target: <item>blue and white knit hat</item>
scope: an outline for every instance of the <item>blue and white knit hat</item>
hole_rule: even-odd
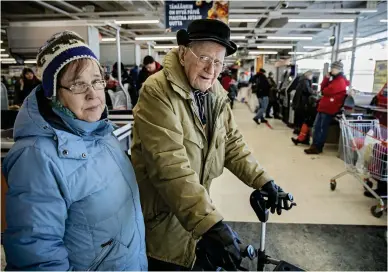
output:
[[[96,61],[98,65],[100,65],[98,60],[90,48],[86,45],[84,40],[76,33],[71,31],[65,31],[54,35],[38,50],[37,61],[37,65],[40,70],[44,94],[47,98],[55,97],[57,93],[56,86],[57,88],[57,77],[62,68],[72,61],[85,58],[91,59]]]

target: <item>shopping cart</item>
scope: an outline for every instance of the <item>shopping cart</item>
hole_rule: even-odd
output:
[[[330,184],[331,190],[335,191],[337,184],[337,180],[347,174],[354,176],[363,186],[368,191],[377,199],[378,204],[371,207],[372,214],[376,217],[381,217],[386,207],[384,200],[388,196],[380,196],[372,189],[373,181],[378,182],[387,182],[387,128],[379,124],[379,121],[373,117],[354,114],[350,115],[343,114],[339,121],[341,129],[343,158],[345,163],[345,171],[337,175],[330,180]]]

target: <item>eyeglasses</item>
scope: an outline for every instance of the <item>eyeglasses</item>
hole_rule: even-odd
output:
[[[81,83],[76,83],[70,86],[69,88],[61,85],[59,87],[70,91],[74,94],[81,94],[87,92],[88,88],[91,87],[96,91],[99,91],[105,89],[106,85],[106,81],[104,80],[97,80],[91,84]]]
[[[205,65],[209,65],[210,64],[214,65],[214,68],[218,71],[223,70],[225,67],[223,63],[223,62],[213,59],[207,56],[202,55],[198,56],[190,49],[192,48],[188,48],[193,55],[199,60],[199,62]]]

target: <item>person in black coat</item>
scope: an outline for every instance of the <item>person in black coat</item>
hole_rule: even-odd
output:
[[[133,85],[133,80],[125,69],[124,65],[125,64],[121,63],[121,82],[123,86],[126,84],[128,84],[128,92],[130,96],[131,100],[132,107],[134,107],[137,103],[138,97],[138,93],[136,89]],[[118,79],[118,64],[117,62],[113,65],[112,70],[112,76],[116,79]]]
[[[23,104],[24,99],[31,93],[33,89],[41,83],[41,81],[37,78],[32,69],[25,67],[27,68],[24,68],[21,75],[21,79],[19,80],[19,84],[15,84],[15,90],[16,102],[15,104],[19,105]]]
[[[155,61],[153,57],[151,56],[146,56],[143,61],[143,67],[139,73],[138,79],[136,84],[138,92],[140,93],[140,90],[143,84],[149,76],[163,69],[163,67],[159,62]]]
[[[265,74],[266,72],[265,70],[261,68],[258,73],[251,78],[250,83],[252,84],[252,88],[253,92],[257,95],[259,102],[259,108],[257,112],[255,117],[252,119],[258,124],[260,124],[260,122],[266,123],[268,121],[263,117],[266,112],[269,103],[269,99],[270,85],[267,78]]]
[[[269,104],[266,111],[266,118],[273,118],[271,115],[270,117],[271,108],[273,108],[273,109],[274,118],[279,119],[280,119],[279,114],[279,105],[277,100],[277,96],[278,92],[277,85],[273,77],[273,73],[271,72],[269,72],[268,77],[268,81],[270,85],[269,98]]]
[[[313,75],[312,71],[308,70],[310,71],[305,72],[298,82],[298,85],[297,85],[295,94],[292,102],[292,106],[295,112],[295,117],[294,121],[295,129],[299,132],[302,125],[306,116],[307,107],[308,105],[308,101],[309,97],[313,94],[312,87],[312,79]]]

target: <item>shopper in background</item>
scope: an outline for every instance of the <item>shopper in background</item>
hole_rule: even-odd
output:
[[[16,104],[22,104],[26,97],[31,93],[33,89],[41,83],[40,81],[35,75],[32,69],[28,68],[24,68],[22,72],[20,83],[18,90],[15,90],[16,100]]]
[[[296,88],[295,94],[292,101],[292,107],[295,112],[294,122],[295,134],[299,134],[300,131],[305,118],[308,104],[308,98],[313,94],[312,89],[312,80],[313,74],[311,70],[310,70],[301,75]]]
[[[218,254],[225,262],[215,264],[227,269],[239,264],[241,260],[239,242],[234,232],[223,221],[223,217],[210,199],[209,190],[212,180],[221,175],[225,166],[249,186],[267,191],[272,212],[276,211],[278,192],[282,191],[273,181],[253,157],[235,123],[232,112],[228,103],[227,94],[217,79],[222,70],[225,57],[237,51],[237,45],[230,40],[230,28],[219,20],[202,19],[193,21],[186,30],[180,30],[177,34],[178,49],[173,49],[164,57],[164,69],[147,79],[143,86],[138,103],[134,110],[134,135],[132,149],[132,158],[140,190],[143,212],[146,224],[146,242],[150,270],[190,270],[196,257],[196,243],[199,238],[206,244],[209,255]]]
[[[121,63],[121,83],[125,90],[122,90],[120,85],[118,83],[117,85],[115,95],[114,93],[115,98],[111,99],[114,104],[114,109],[119,109],[124,107],[125,109],[127,106],[127,96],[124,92],[126,91],[127,94],[129,94],[131,100],[132,108],[136,105],[138,98],[138,93],[136,89],[131,83],[133,81],[132,79],[126,70],[123,63]],[[112,75],[117,81],[119,80],[118,73],[118,64],[117,62],[113,64],[112,71]]]
[[[330,73],[325,76],[321,84],[322,97],[319,102],[317,112],[318,110],[314,126],[313,143],[310,148],[303,151],[307,154],[318,154],[322,152],[327,136],[329,128],[334,116],[341,110],[346,96],[346,90],[349,85],[349,82],[343,74],[343,63],[340,61],[336,61],[332,63]]]
[[[221,84],[226,91],[229,91],[230,84],[232,80],[231,72],[229,70],[225,70],[227,71],[224,71],[221,79]]]
[[[262,123],[261,122],[265,123],[268,121],[264,118],[264,114],[265,116],[269,101],[269,97],[270,85],[267,78],[265,74],[266,72],[265,70],[261,68],[258,73],[251,78],[250,83],[252,84],[252,88],[253,92],[255,92],[258,98],[259,102],[259,107],[257,111],[256,116],[252,119],[258,124]]]
[[[67,31],[53,35],[38,52],[37,63],[42,72],[42,85],[38,86],[26,99],[17,117],[14,131],[15,143],[3,162],[3,170],[9,187],[6,197],[6,206],[7,228],[2,238],[7,264],[6,270],[94,271],[99,270],[147,270],[147,262],[145,250],[144,224],[135,175],[129,159],[121,148],[118,140],[112,135],[113,125],[108,119],[105,105],[103,71],[95,55],[75,32]]]
[[[236,76],[232,76],[231,83],[230,81],[228,92],[228,96],[230,100],[230,106],[232,110],[234,107],[234,102],[238,94],[238,82],[233,78]]]
[[[138,79],[137,86],[139,93],[143,84],[149,76],[150,76],[163,69],[163,67],[160,63],[155,61],[153,57],[148,55],[148,56],[145,57],[143,61],[143,67],[139,74]]]
[[[273,117],[277,119],[280,119],[279,114],[279,106],[277,98],[278,88],[277,90],[277,85],[273,77],[273,72],[269,72],[268,77],[268,81],[270,86],[269,97],[269,104],[266,111],[266,118],[272,118],[271,114],[270,116],[271,111],[271,107],[273,110]]]
[[[139,74],[139,69],[138,65],[135,65],[130,71],[130,76],[132,81],[131,84],[136,90],[137,92],[137,97],[138,95],[138,89],[137,85]]]
[[[8,91],[6,86],[2,81],[1,83],[1,110],[8,110],[9,105],[8,98]]]

